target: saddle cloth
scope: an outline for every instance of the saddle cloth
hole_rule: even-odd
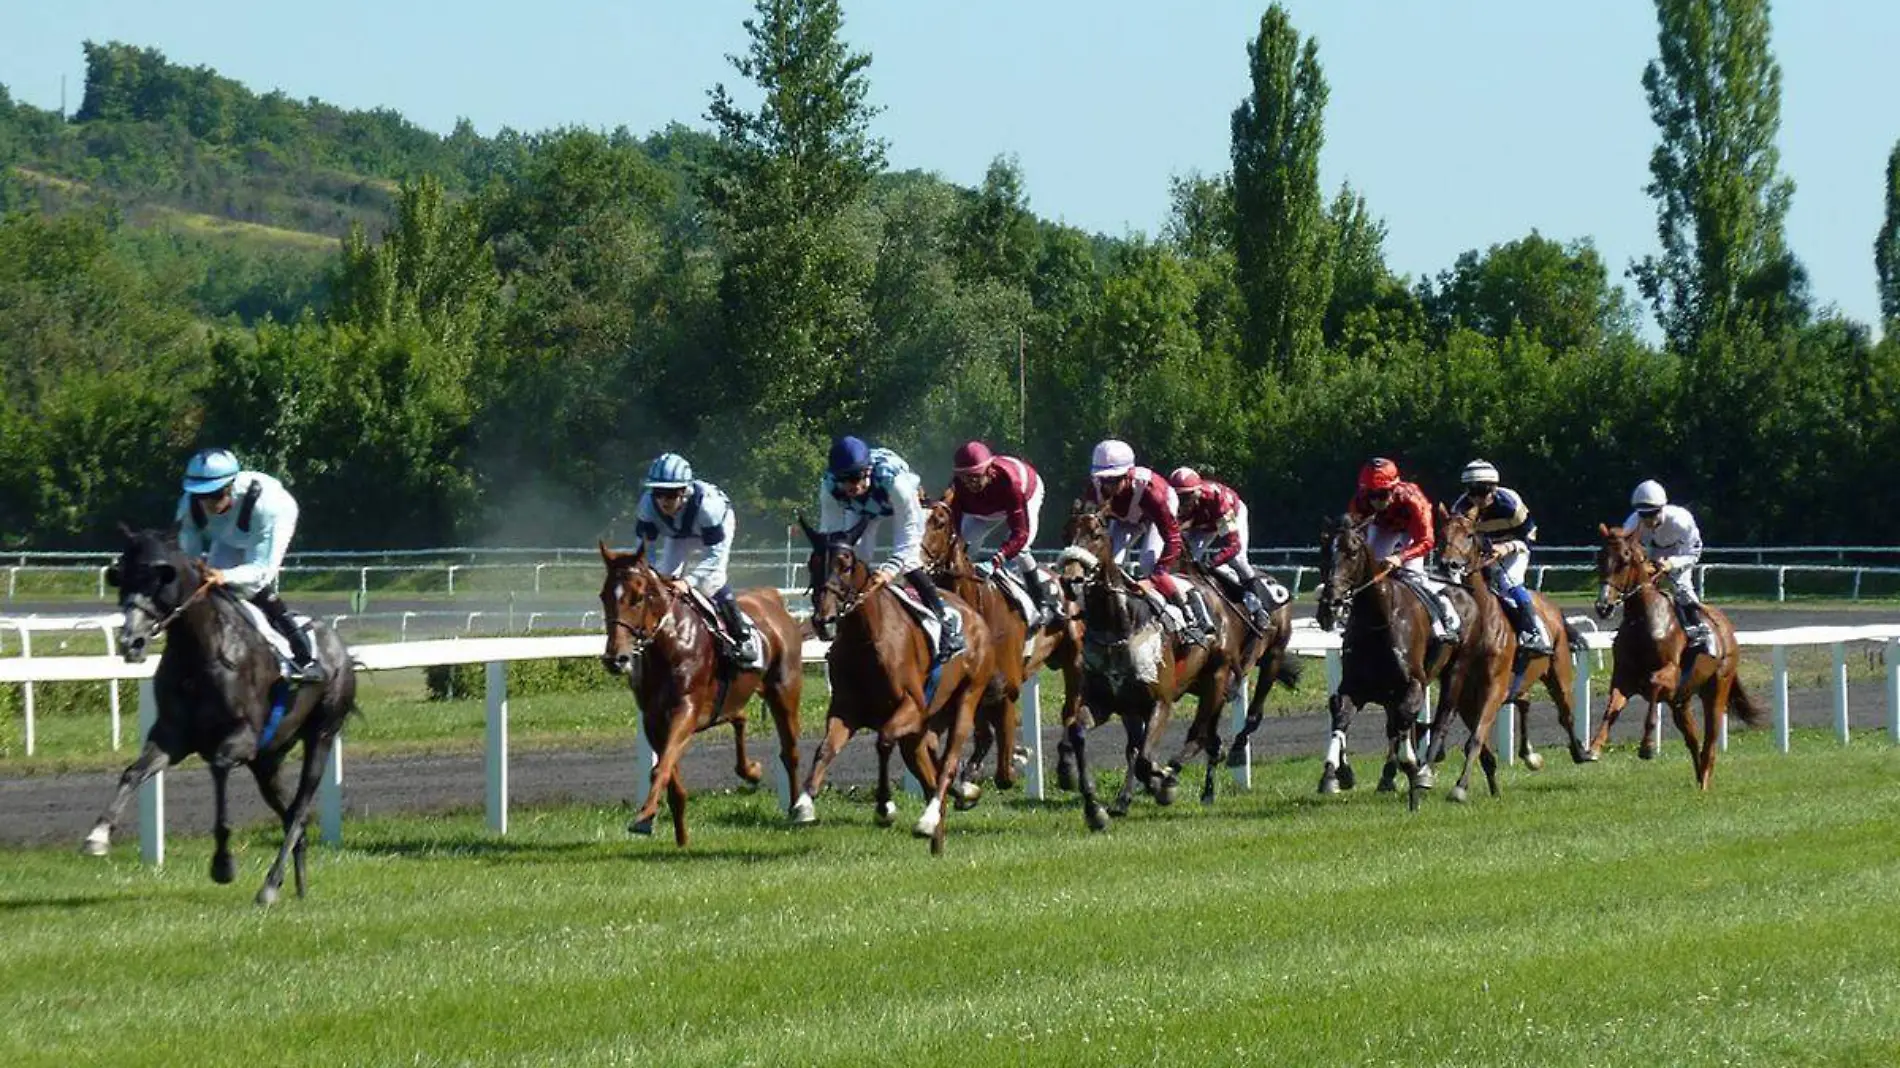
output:
[[[978,571],[987,573],[995,584],[1007,594],[1029,629],[1025,636],[1023,655],[1026,659],[1034,654],[1037,636],[1034,629],[1034,623],[1039,614],[1020,573],[1011,568],[992,571],[987,564],[979,564]],[[1046,569],[1038,569],[1040,573],[1047,575]]]
[[[926,607],[911,589],[895,584],[884,587],[892,592],[909,612],[924,632],[928,649],[933,660],[939,655],[942,637],[941,624],[933,613]]]
[[[261,608],[247,600],[238,600],[237,603],[244,618],[267,643],[278,658],[280,676],[287,676],[294,668],[294,661],[288,639],[272,625]],[[308,632],[311,622],[309,617],[293,613],[291,618],[297,626]]]
[[[1438,578],[1413,572],[1394,573],[1401,585],[1411,590],[1432,617],[1434,637],[1442,639],[1452,637],[1460,633],[1462,629],[1462,622],[1454,605],[1445,591],[1450,588],[1450,584]]]
[[[709,597],[695,586],[689,590],[689,600],[713,634],[717,636],[724,633],[724,627],[716,609]],[[764,650],[763,635],[755,621],[740,606],[738,614],[747,633],[731,636],[738,641],[743,641],[748,634],[758,637],[757,649]]]

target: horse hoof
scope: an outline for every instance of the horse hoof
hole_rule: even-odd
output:
[[[1157,804],[1163,807],[1173,806],[1178,798],[1178,784],[1173,778],[1169,776],[1154,793]]]
[[[1571,758],[1575,764],[1582,764],[1596,762],[1599,758],[1598,754],[1593,750],[1584,747],[1573,745],[1570,752]]]
[[[103,828],[96,828],[82,842],[80,849],[81,855],[94,856],[106,856],[109,850],[110,836],[109,831]]]
[[[1065,791],[1073,791],[1077,789],[1077,778],[1074,769],[1067,765],[1059,765],[1056,778],[1058,788]]]
[[[879,827],[888,827],[894,825],[898,811],[897,805],[891,801],[878,802],[875,817],[875,821]]]
[[[1465,788],[1461,786],[1456,786],[1448,793],[1448,800],[1454,803],[1461,804],[1467,802],[1467,792]]]
[[[1085,818],[1087,825],[1092,832],[1104,832],[1110,827],[1111,821],[1108,811],[1098,805],[1091,805],[1085,809]]]
[[[1110,806],[1107,810],[1108,815],[1117,819],[1125,818],[1129,811],[1130,805],[1118,803]]]
[[[1375,788],[1375,792],[1380,793],[1392,793],[1396,792],[1396,776],[1382,776]]]
[[[923,838],[933,838],[937,835],[941,821],[941,810],[938,802],[934,798],[926,804],[922,815],[914,826],[912,832],[914,837]]]
[[[1350,764],[1342,764],[1336,771],[1339,788],[1343,790],[1353,790],[1356,785],[1356,773]]]
[[[982,797],[982,788],[974,783],[966,782],[954,786],[952,791],[955,808],[960,811],[966,811],[975,807]]]
[[[1656,746],[1645,743],[1639,747],[1638,754],[1639,759],[1647,761],[1655,759],[1657,752]]]
[[[748,784],[757,785],[762,781],[763,773],[763,767],[757,760],[749,762],[743,769],[738,770],[739,777]]]
[[[628,831],[633,834],[643,836],[651,836],[653,832],[653,821],[649,819],[640,819],[629,824]]]
[[[267,884],[259,890],[255,900],[256,904],[261,907],[270,907],[278,901],[279,893],[278,888]]]
[[[816,822],[815,806],[809,795],[801,795],[794,803],[789,812],[789,821],[795,825],[808,825]]]
[[[1011,757],[1011,763],[1018,772],[1026,770],[1030,764],[1032,755],[1026,747],[1018,746],[1013,749]]]
[[[232,883],[236,877],[237,867],[233,856],[226,851],[213,856],[210,866],[210,877],[216,883],[222,885]]]
[[[1545,764],[1543,756],[1539,753],[1534,751],[1526,754],[1523,759],[1523,763],[1527,769],[1533,772],[1541,771]]]
[[[1436,779],[1434,770],[1429,764],[1419,768],[1412,777],[1413,784],[1419,789],[1429,790],[1434,788]]]
[[[1324,774],[1319,782],[1318,793],[1322,795],[1332,795],[1341,792],[1341,787],[1335,774]]]
[[[1203,806],[1211,806],[1215,804],[1216,800],[1216,795],[1214,791],[1210,790],[1205,790],[1200,797],[1200,801]]]

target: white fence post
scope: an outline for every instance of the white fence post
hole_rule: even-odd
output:
[[[1591,677],[1592,661],[1590,651],[1586,645],[1572,650],[1575,673],[1572,686],[1573,719],[1581,735],[1574,740],[1587,748],[1593,736],[1591,726],[1592,681]]]
[[[1775,745],[1777,750],[1785,754],[1790,750],[1789,698],[1787,648],[1782,645],[1773,645],[1771,656],[1772,671],[1771,692]]]
[[[1494,751],[1504,765],[1509,766],[1515,764],[1516,736],[1516,706],[1507,700],[1499,709],[1495,718],[1495,722],[1498,745]]]
[[[655,752],[647,735],[643,720],[636,724],[634,766],[635,772],[633,802],[636,812],[644,807],[651,793],[652,783],[657,764]]]
[[[1833,702],[1834,722],[1837,739],[1843,746],[1850,741],[1847,689],[1847,669],[1844,642],[1835,642],[1832,646],[1833,672]]]
[[[342,739],[340,734],[332,743],[319,784],[318,796],[322,844],[334,846],[342,843]]]
[[[138,789],[138,811],[141,861],[150,865],[163,865],[165,852],[165,773],[161,771],[152,775]],[[148,678],[139,682],[138,723],[141,740],[147,737],[156,721],[156,704],[153,680]]]
[[[36,744],[35,718],[36,710],[36,699],[34,682],[27,682],[22,685],[24,725],[24,749],[27,756],[34,756]],[[22,659],[31,659],[31,630],[23,628],[19,632],[22,645]]]
[[[1236,735],[1245,725],[1249,700],[1248,680],[1243,676],[1234,688],[1230,700],[1233,729]],[[1251,741],[1239,747],[1238,763],[1231,765],[1235,786],[1244,789],[1252,789],[1251,764]],[[1208,760],[1214,760],[1213,755],[1209,753]]]
[[[1900,639],[1890,639],[1886,646],[1885,653],[1887,674],[1886,679],[1888,728],[1890,741],[1894,744],[1900,744]]]
[[[1031,671],[1019,695],[1019,744],[1028,751],[1028,762],[1024,776],[1025,795],[1030,799],[1040,801],[1046,798],[1043,771],[1042,732],[1040,690],[1041,668]]]
[[[506,688],[506,661],[491,661],[486,664],[486,686],[487,724],[486,747],[486,814],[488,827],[497,833],[505,834],[507,830],[508,811],[508,704]]]

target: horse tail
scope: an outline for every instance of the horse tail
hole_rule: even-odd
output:
[[[1745,689],[1739,675],[1731,683],[1729,708],[1751,727],[1761,727],[1767,725],[1768,719],[1766,712]]]
[[[1588,648],[1586,633],[1568,618],[1564,618],[1563,622],[1565,638],[1572,652]]]
[[[1304,666],[1302,658],[1282,649],[1280,662],[1274,676],[1275,680],[1288,689],[1297,689],[1303,674]]]

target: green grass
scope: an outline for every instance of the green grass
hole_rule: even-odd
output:
[[[1781,757],[1750,735],[1719,766],[1715,794],[1697,796],[1679,749],[1648,765],[1620,750],[1600,766],[1506,773],[1506,796],[1455,808],[1436,796],[1415,816],[1390,796],[1314,797],[1312,760],[1262,767],[1253,792],[1162,812],[1146,802],[1105,836],[1087,835],[1074,804],[993,804],[950,817],[948,855],[934,860],[901,830],[874,829],[866,804],[827,794],[816,829],[784,829],[767,794],[697,795],[692,850],[622,835],[625,812],[606,807],[519,811],[507,839],[487,835],[476,816],[350,821],[345,848],[314,851],[312,897],[260,913],[249,903],[275,842],[266,831],[239,834],[240,883],[222,888],[206,881],[207,840],[177,839],[165,869],[140,868],[127,844],[101,862],[60,849],[0,851],[0,1064],[619,1064],[1263,1064],[1544,1065],[1893,1064],[1900,1047],[1900,859],[1893,846],[1900,749],[1803,744]]]

